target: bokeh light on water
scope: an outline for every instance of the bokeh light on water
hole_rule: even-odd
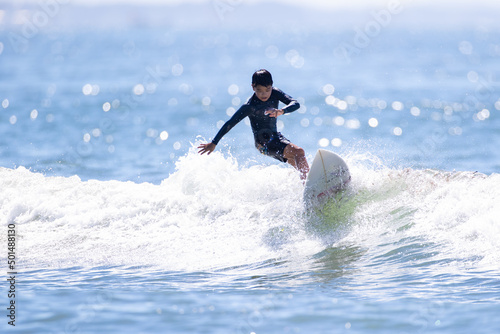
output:
[[[96,3],[84,7],[81,2],[59,2],[48,10],[36,3],[10,4],[3,9],[0,21],[0,60],[11,65],[2,67],[1,115],[12,137],[21,132],[27,134],[19,144],[33,146],[22,163],[42,170],[61,169],[56,162],[68,159],[68,166],[91,160],[113,167],[117,160],[129,165],[126,178],[135,173],[133,163],[142,152],[154,179],[162,174],[171,172],[178,157],[184,155],[198,134],[208,140],[251,94],[250,75],[258,68],[269,68],[274,75],[275,85],[299,100],[302,109],[279,120],[278,128],[312,155],[318,146],[348,152],[368,141],[375,153],[402,157],[400,163],[426,167],[450,169],[474,167],[437,159],[442,151],[451,158],[457,145],[473,151],[478,142],[463,140],[479,127],[491,128],[498,118],[500,103],[496,78],[500,54],[496,22],[487,14],[490,3],[475,6],[471,12],[465,4],[447,12],[447,20],[439,20],[428,12],[430,4],[401,1],[396,9],[383,2],[366,3],[350,8],[319,3],[304,7],[299,13],[292,7],[268,3],[266,12],[256,16],[261,4],[250,1],[228,3],[224,10],[208,0],[195,3],[138,6],[133,3],[113,7],[114,13]],[[244,127],[231,132],[222,143],[243,160],[255,157],[251,135]],[[40,165],[36,154],[50,151],[47,165]],[[51,140],[44,128],[64,134],[64,139]],[[485,162],[481,170],[493,172],[497,163]],[[269,16],[278,8],[286,12],[270,21]],[[110,168],[104,168],[103,177],[117,177]],[[491,149],[484,146],[479,149],[485,155],[491,155]],[[468,17],[461,28],[456,28],[464,14]],[[161,160],[165,170],[154,172]],[[6,160],[4,166],[20,163]],[[424,148],[414,144],[427,142]]]

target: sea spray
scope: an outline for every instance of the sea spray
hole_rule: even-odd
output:
[[[178,160],[175,171],[159,184],[90,180],[85,182],[76,177],[49,177],[20,168],[14,169],[0,168],[0,213],[2,221],[15,222],[18,226],[20,252],[24,267],[46,267],[143,265],[173,270],[211,270],[262,263],[272,260],[290,262],[288,269],[300,267],[307,271],[311,257],[327,249],[339,247],[353,247],[363,250],[363,261],[380,261],[389,253],[396,266],[407,260],[404,252],[415,252],[412,261],[427,263],[445,258],[459,265],[497,267],[500,250],[495,240],[499,234],[497,222],[500,178],[496,173],[489,176],[476,173],[387,168],[366,163],[364,159],[348,158],[353,179],[345,196],[334,202],[315,221],[305,212],[302,198],[303,186],[295,170],[285,165],[241,167],[233,157],[222,152],[215,152],[209,156],[201,156],[193,150]]]

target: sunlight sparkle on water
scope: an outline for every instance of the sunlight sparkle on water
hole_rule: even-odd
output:
[[[325,102],[326,104],[334,106],[336,104],[337,98],[333,97],[335,96],[329,95],[325,97]]]
[[[419,108],[417,107],[412,107],[410,110],[411,115],[415,116],[415,117],[419,116],[421,112]]]
[[[87,96],[90,95],[94,95],[94,96],[99,94],[100,89],[99,85],[93,84],[95,85],[89,84],[85,84],[82,88],[82,90],[83,94]]]
[[[402,102],[398,101],[394,101],[392,104],[392,108],[397,111],[403,110],[404,108],[404,106]]]
[[[202,105],[207,106],[209,106],[211,103],[211,98],[207,96],[206,96],[202,98]]]
[[[482,110],[473,116],[473,119],[476,121],[483,121],[489,118],[490,116],[490,111],[488,109],[484,109]]]
[[[375,118],[370,118],[368,122],[369,126],[374,128],[378,126],[378,124],[379,124],[377,119]]]
[[[105,102],[103,105],[103,110],[104,112],[108,112],[111,108],[111,104],[109,102]]]
[[[445,106],[443,110],[444,110],[444,114],[447,116],[451,116],[453,113],[453,108],[450,106]]]
[[[340,147],[342,144],[342,140],[339,138],[333,138],[331,142],[332,146],[336,147]]]
[[[397,136],[401,136],[403,131],[402,130],[400,127],[395,127],[393,130],[393,134]]]
[[[296,68],[300,68],[304,65],[305,61],[305,59],[301,56],[300,55],[298,51],[294,49],[290,49],[286,54],[286,58],[287,60],[290,64],[291,65]]]
[[[359,129],[361,125],[360,121],[358,119],[354,118],[355,119],[350,119],[346,122],[345,126],[350,129]]]
[[[448,133],[453,136],[457,136],[462,135],[463,132],[461,127],[453,127],[448,130]]]
[[[383,100],[379,100],[377,103],[377,107],[382,110],[386,108],[387,106],[387,102]]]
[[[331,84],[327,84],[323,86],[322,90],[324,94],[328,95],[332,95],[334,93],[335,89],[335,87]]]
[[[339,116],[338,116],[333,119],[333,123],[338,126],[343,126],[345,123],[345,119],[343,117]]]
[[[228,93],[231,95],[237,95],[239,91],[239,89],[238,85],[235,84],[231,84],[228,88]]]
[[[343,111],[345,111],[347,109],[348,105],[346,101],[340,100],[339,100],[337,104],[337,108]]]
[[[167,131],[162,131],[160,134],[161,141],[162,140],[164,141],[168,139],[169,135]]]
[[[139,96],[143,94],[145,90],[144,86],[142,84],[138,84],[134,86],[133,91],[134,94]]]
[[[322,147],[326,147],[328,146],[330,142],[328,138],[322,138],[318,141],[318,145]]]

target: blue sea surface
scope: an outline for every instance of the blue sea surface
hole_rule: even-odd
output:
[[[57,1],[50,7],[7,6],[0,13],[0,240],[2,333],[500,333],[500,106],[500,29],[484,18],[466,26],[416,25],[411,11],[393,13],[392,20],[361,7],[351,23],[347,12],[342,23],[301,24],[231,25],[236,16],[257,8],[238,2],[212,2],[202,7],[218,23],[200,25],[178,18],[184,24],[141,20],[143,13],[163,13],[173,20],[182,6],[155,7],[108,14],[116,7],[85,7]],[[309,163],[319,147],[334,151],[346,160],[353,179],[342,197],[311,213],[304,206],[302,180],[292,167],[260,154],[255,148],[248,120],[242,121],[225,136],[211,155],[198,155],[196,146],[212,139],[225,121],[252,95],[251,74],[262,67],[273,73],[274,85],[300,101],[301,109],[278,119],[278,128],[288,139],[305,150]],[[16,326],[8,325],[8,273],[16,271]],[[15,268],[8,268],[8,230],[15,229]],[[29,15],[27,22],[15,17]]]

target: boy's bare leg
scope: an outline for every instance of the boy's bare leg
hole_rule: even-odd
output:
[[[285,148],[283,152],[284,159],[285,157],[288,163],[298,170],[301,174],[301,179],[305,181],[308,171],[309,173],[309,167],[306,159],[304,150],[301,148],[293,144],[288,144]]]

